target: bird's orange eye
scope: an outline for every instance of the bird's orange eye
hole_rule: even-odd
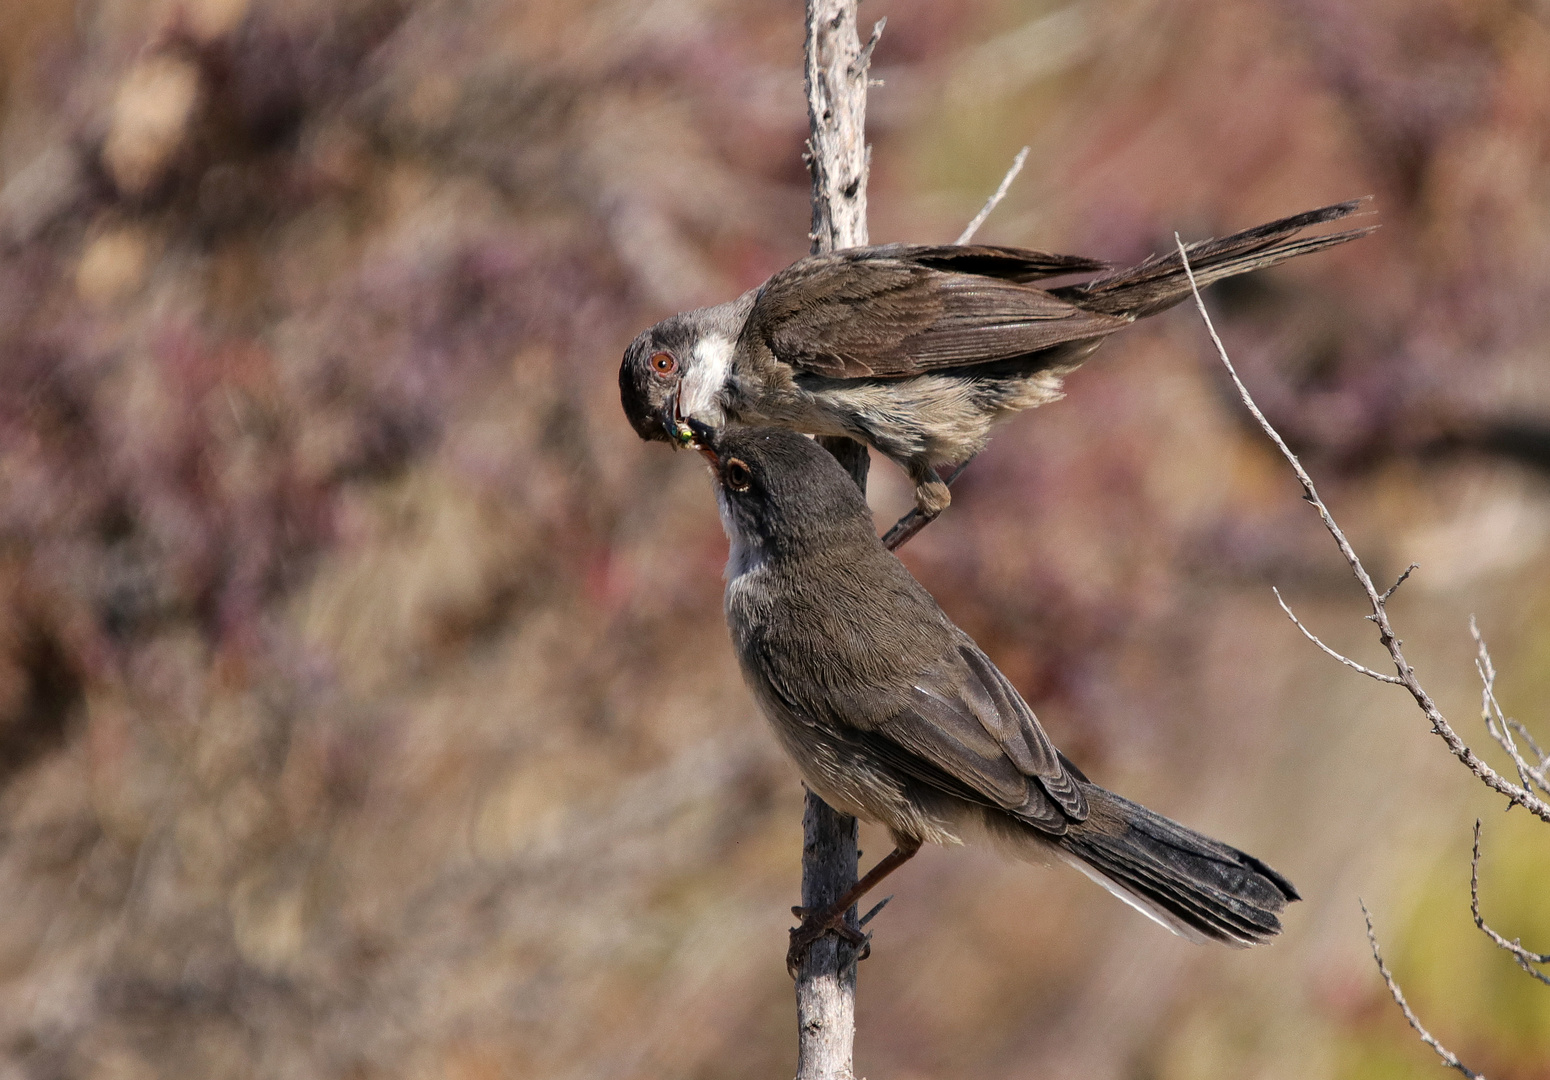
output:
[[[677,361],[671,354],[664,352],[658,352],[652,356],[650,362],[653,369],[659,375],[669,375],[675,373],[678,367]]]
[[[724,474],[727,485],[735,491],[742,492],[747,491],[751,485],[751,473],[747,465],[740,459],[733,458],[728,460]]]

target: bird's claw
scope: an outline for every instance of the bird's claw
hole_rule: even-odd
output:
[[[857,962],[870,955],[870,934],[849,925],[845,920],[845,911],[827,911],[811,912],[797,905],[791,912],[803,920],[799,926],[791,928],[786,968],[793,979],[797,977],[799,967],[809,948],[827,933],[832,933],[859,951]]]

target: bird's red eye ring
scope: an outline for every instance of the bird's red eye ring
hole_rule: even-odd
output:
[[[724,473],[725,481],[728,487],[737,492],[745,492],[750,488],[752,479],[751,472],[745,462],[740,459],[732,458],[727,461]]]
[[[650,364],[656,374],[664,376],[670,375],[676,372],[678,367],[677,360],[668,352],[658,352],[651,357]]]

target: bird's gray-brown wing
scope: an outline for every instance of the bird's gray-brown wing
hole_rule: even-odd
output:
[[[888,717],[872,731],[1031,824],[1052,832],[1063,832],[1067,822],[1085,820],[1089,810],[1078,780],[1016,689],[971,640],[963,635],[954,653],[916,679],[908,706]]]
[[[878,545],[843,560],[816,553],[801,580],[822,580],[822,596],[809,587],[776,589],[780,602],[758,602],[756,619],[738,613],[751,594],[729,604],[729,620],[745,670],[754,684],[779,702],[788,717],[862,749],[898,773],[958,798],[1002,809],[1054,835],[1089,814],[1077,773],[1062,757],[1016,689],[963,631],[953,625],[897,559]]]
[[[1089,809],[1079,784],[1080,775],[1061,755],[1020,695],[978,647],[964,635],[950,653],[918,675],[905,693],[884,695],[895,703],[884,715],[867,717],[858,709],[834,709],[832,700],[811,701],[776,670],[766,666],[762,673],[772,691],[796,717],[825,713],[836,736],[862,748],[893,769],[925,785],[967,801],[1002,809],[1051,834],[1062,834],[1070,822],[1085,820]]]
[[[773,276],[761,287],[743,330],[800,372],[832,378],[902,377],[945,368],[1010,359],[1069,342],[1100,338],[1128,324],[1128,318],[1092,312],[1026,283],[1037,279],[1101,268],[1089,259],[986,246],[934,247],[891,245],[852,249],[803,259]]]

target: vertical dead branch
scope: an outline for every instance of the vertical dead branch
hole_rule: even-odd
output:
[[[869,152],[863,136],[870,56],[885,23],[879,21],[865,47],[857,35],[857,0],[807,0],[806,79],[810,126],[807,156],[812,183],[812,226],[809,236],[813,254],[867,244],[866,197]]]
[[[864,46],[857,35],[857,0],[807,0],[805,62],[810,131],[806,157],[812,180],[811,250],[814,254],[867,244],[866,195],[869,155],[863,134],[870,58],[884,25],[880,20]],[[799,966],[796,983],[799,1035],[798,1080],[852,1080],[857,950],[833,935],[826,935],[808,949]],[[802,906],[810,911],[825,908],[837,901],[857,879],[857,821],[834,810],[809,791],[804,814]],[[865,491],[868,457],[866,447],[846,438],[822,440]],[[854,908],[847,918],[855,926]]]

